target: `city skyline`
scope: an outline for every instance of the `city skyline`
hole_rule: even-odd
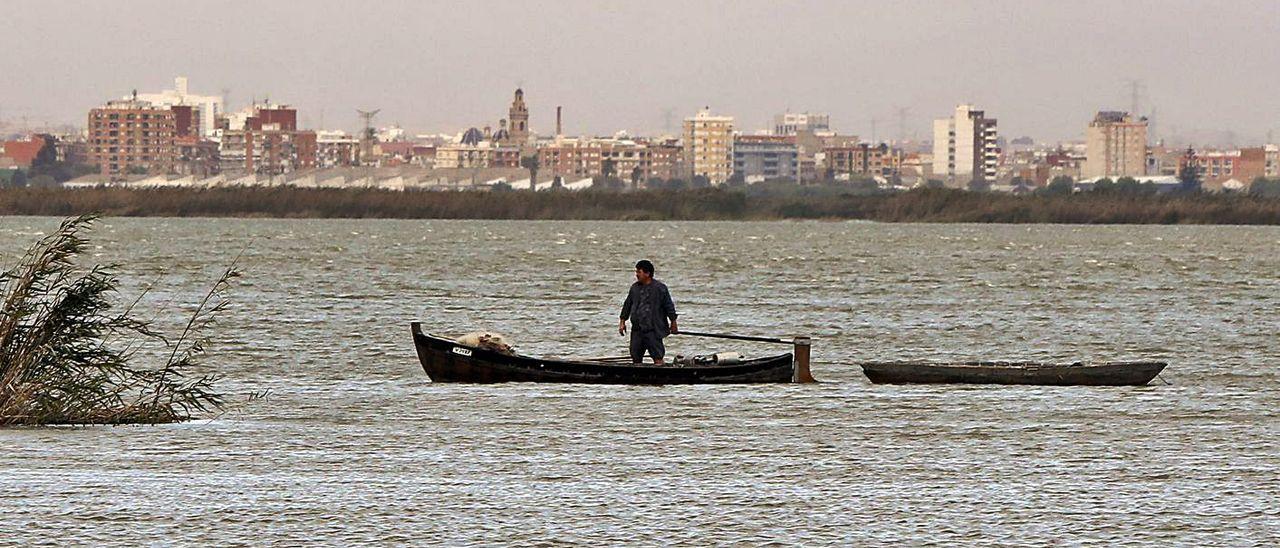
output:
[[[1183,133],[1195,139],[1234,131],[1238,142],[1260,142],[1280,124],[1280,105],[1268,91],[1280,83],[1280,50],[1265,46],[1280,16],[1265,3],[1085,3],[1068,6],[1005,3],[811,4],[710,3],[603,6],[557,3],[481,5],[380,4],[358,13],[314,3],[299,12],[284,4],[149,5],[129,12],[87,2],[11,6],[13,54],[0,61],[0,70],[17,75],[0,95],[0,119],[84,126],[83,113],[108,98],[169,88],[175,75],[189,76],[193,93],[225,95],[231,110],[268,97],[297,106],[307,127],[354,130],[360,123],[355,108],[380,108],[379,125],[398,124],[419,133],[455,132],[500,118],[494,111],[517,85],[529,90],[530,128],[542,134],[552,133],[556,106],[563,106],[566,134],[679,134],[681,120],[704,106],[736,118],[742,131],[770,128],[773,115],[787,111],[829,113],[833,129],[871,139],[929,138],[931,121],[962,103],[977,103],[1001,120],[1001,135],[1012,138],[1028,135],[1039,141],[1081,140],[1087,120],[1098,110],[1131,110],[1130,82],[1141,82],[1138,115],[1157,114],[1153,139]],[[54,20],[68,39],[42,39]]]

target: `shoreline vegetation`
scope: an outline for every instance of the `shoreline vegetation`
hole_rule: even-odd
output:
[[[1217,224],[1280,225],[1280,198],[1236,193],[1149,194],[1104,191],[1023,195],[930,188],[891,193],[860,190],[838,185],[798,186],[736,189],[715,188],[674,190],[494,191],[441,191],[275,187],[237,187],[202,189],[135,189],[104,187],[82,189],[20,188],[0,190],[0,215],[74,216],[95,212],[109,216],[295,218],[493,219],[498,220],[771,220],[802,219],[943,223],[1170,224]]]
[[[154,424],[187,421],[195,414],[223,409],[224,397],[214,391],[215,374],[192,375],[206,349],[203,332],[228,302],[222,297],[230,279],[238,276],[233,263],[194,309],[177,337],[166,337],[135,309],[143,297],[118,305],[119,285],[113,265],[80,266],[76,261],[89,246],[83,234],[94,223],[94,215],[64,220],[58,230],[34,244],[14,267],[0,274],[0,383],[0,426],[77,424]],[[151,367],[139,366],[139,362],[153,362]]]

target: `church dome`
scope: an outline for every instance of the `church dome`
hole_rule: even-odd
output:
[[[478,129],[473,127],[465,131],[461,139],[461,144],[466,145],[477,145],[484,140],[484,134]]]

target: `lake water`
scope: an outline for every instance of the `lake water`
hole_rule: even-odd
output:
[[[172,325],[243,248],[242,270],[206,361],[234,405],[219,417],[175,426],[0,429],[0,544],[246,544],[353,543],[656,545],[1059,543],[1274,545],[1280,537],[1280,316],[1280,227],[895,225],[852,223],[545,222],[155,219],[112,219],[93,232],[95,261],[121,262],[128,297],[145,283],[155,286],[145,305]],[[774,336],[813,335],[815,385],[656,387],[431,384],[416,361],[408,324],[417,318],[428,331],[452,335],[483,328],[505,333],[527,354],[592,355],[625,352],[615,323],[636,259],[650,257],[673,292],[684,329]],[[882,386],[867,383],[856,362],[896,359],[1166,360],[1171,366],[1150,386],[1138,388]],[[56,218],[2,218],[0,244],[7,265]],[[733,350],[762,355],[775,347],[673,336],[669,354]]]

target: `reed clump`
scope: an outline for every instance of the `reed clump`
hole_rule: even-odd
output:
[[[56,231],[30,247],[17,265],[0,275],[3,292],[0,299],[0,425],[168,423],[190,419],[195,414],[220,409],[224,398],[214,390],[215,375],[192,375],[206,347],[203,332],[227,304],[224,294],[230,280],[238,275],[233,263],[205,296],[176,339],[166,338],[133,311],[142,297],[123,307],[117,306],[119,284],[114,265],[83,267],[76,262],[88,243],[83,234],[96,219],[91,215],[67,219]],[[137,367],[144,347],[161,362],[150,367]]]

